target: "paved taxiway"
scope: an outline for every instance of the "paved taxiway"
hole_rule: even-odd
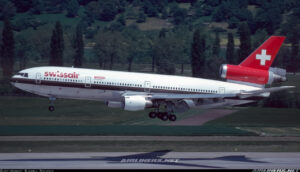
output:
[[[0,153],[0,165],[1,169],[100,169],[143,169],[147,168],[156,169],[162,169],[169,168],[173,169],[184,168],[198,168],[221,169],[225,168],[236,169],[260,169],[264,168],[273,169],[300,169],[300,153],[282,152],[269,153],[257,152],[172,152],[165,150],[166,151],[144,152],[146,153],[136,152],[118,152],[78,153]]]

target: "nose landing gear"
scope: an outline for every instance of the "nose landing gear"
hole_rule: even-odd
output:
[[[53,97],[49,97],[50,102],[50,106],[48,108],[49,111],[51,112],[55,111],[54,102],[54,101],[57,99]]]

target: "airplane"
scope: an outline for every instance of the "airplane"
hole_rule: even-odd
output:
[[[245,59],[238,65],[222,64],[220,70],[220,76],[227,81],[214,80],[190,77],[143,73],[89,69],[69,67],[59,67],[53,66],[35,67],[22,70],[16,74],[11,79],[11,84],[20,89],[35,94],[49,98],[50,102],[49,111],[55,111],[53,103],[57,98],[104,101],[108,107],[115,108],[122,108],[128,111],[138,111],[147,108],[151,108],[156,109],[148,114],[150,118],[158,118],[164,121],[176,121],[177,117],[174,113],[187,111],[191,108],[218,104],[224,106],[232,106],[244,104],[258,100],[267,97],[273,92],[294,88],[294,86],[284,86],[267,88],[266,85],[276,82],[282,82],[286,80],[286,70],[279,68],[272,68],[271,66],[285,38],[281,36],[271,36]],[[164,105],[164,111],[159,110],[162,105]]]

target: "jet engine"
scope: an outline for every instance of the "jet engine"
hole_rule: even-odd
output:
[[[268,70],[264,70],[247,67],[236,65],[222,64],[220,70],[220,74],[221,78],[224,78],[230,80],[245,82],[263,85],[267,84],[271,84],[277,82],[282,82],[286,80],[286,71],[285,69],[277,68],[271,68]]]
[[[153,104],[151,100],[147,100],[145,97],[141,96],[125,96],[124,99],[124,110],[132,111],[136,111],[143,110],[146,108],[149,108],[153,106]]]

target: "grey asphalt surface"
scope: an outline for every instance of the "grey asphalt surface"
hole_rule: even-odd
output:
[[[88,152],[80,153],[0,153],[0,168],[3,169],[179,169],[194,168],[217,169],[300,169],[300,153],[282,152],[279,153],[245,152],[173,152],[166,150],[165,151],[147,152],[96,152],[92,153]]]
[[[300,141],[300,137],[294,137],[290,136],[286,137],[281,137],[261,136],[0,136],[0,141]]]

